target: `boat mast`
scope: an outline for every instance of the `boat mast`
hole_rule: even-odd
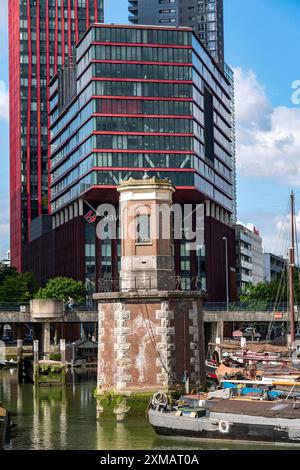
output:
[[[291,247],[289,251],[289,287],[290,293],[289,291],[290,323],[291,347],[295,340],[295,324],[294,301],[294,277],[295,255],[295,223],[294,225],[295,217],[295,203],[294,192],[292,191],[290,196],[291,206]]]

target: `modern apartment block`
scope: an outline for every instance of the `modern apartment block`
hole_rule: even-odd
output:
[[[257,229],[251,230],[238,223],[235,227],[236,241],[236,254],[237,290],[239,294],[249,286],[247,285],[256,284],[264,280],[263,263],[263,257],[262,240]]]
[[[224,39],[223,0],[129,0],[129,20],[134,24],[154,25],[187,26],[192,28],[215,60],[223,67],[224,63]]]
[[[9,249],[6,253],[6,257],[0,261],[0,262],[6,266],[9,266],[7,267],[11,266],[10,254],[10,250]]]
[[[41,230],[35,227],[35,240],[31,245],[31,256],[35,271],[43,270],[47,264],[38,254],[54,250],[50,257],[53,272],[85,280],[91,292],[99,289],[98,279],[116,278],[119,274],[120,244],[119,240],[99,240],[95,232],[99,217],[95,209],[102,203],[118,204],[116,187],[123,180],[130,178],[141,179],[147,170],[150,177],[167,178],[176,186],[176,203],[191,205],[193,211],[198,203],[205,207],[204,230],[204,245],[195,251],[190,251],[187,240],[174,240],[175,271],[181,278],[183,288],[205,288],[211,300],[222,301],[226,298],[226,260],[223,236],[228,238],[229,265],[233,298],[235,290],[235,234],[232,225],[235,207],[235,176],[232,137],[232,84],[205,50],[191,28],[154,27],[98,24],[91,26],[76,48],[75,80],[70,80],[70,68],[66,67],[52,80],[50,88],[50,125],[51,143],[50,198],[53,230],[49,230],[46,238],[40,237]],[[66,87],[64,83],[73,83],[74,87]]]
[[[287,265],[287,260],[282,257],[283,256],[278,256],[272,253],[263,253],[264,278],[264,281],[269,282],[270,282],[274,280],[279,279],[282,273],[286,269]]]
[[[103,21],[103,0],[9,0],[9,40],[10,112],[10,190],[11,258],[12,265],[21,270],[27,265],[26,256],[28,242],[30,238],[30,222],[37,217],[48,213],[49,206],[48,193],[48,140],[49,93],[48,84],[52,76],[57,73],[58,69],[73,56],[75,45],[91,23]]]

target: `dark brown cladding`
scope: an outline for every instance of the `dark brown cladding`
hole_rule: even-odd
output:
[[[85,281],[85,255],[84,251],[85,245],[85,222],[83,217],[78,217],[58,227],[54,232],[53,230],[31,242],[26,249],[26,258],[30,262],[25,266],[25,270],[34,272],[40,285],[45,285],[50,277],[64,276],[73,278],[77,280]]]
[[[235,232],[234,228],[219,221],[212,217],[205,217],[205,234],[206,256],[206,275],[208,298],[208,302],[224,302],[226,298],[226,251],[224,237],[227,237],[228,243],[228,264],[229,286],[229,295],[230,301],[235,301],[237,296],[236,287],[236,275]]]

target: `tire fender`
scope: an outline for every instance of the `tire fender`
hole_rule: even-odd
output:
[[[229,431],[229,423],[226,421],[220,421],[218,426],[220,433],[225,434],[227,434]]]

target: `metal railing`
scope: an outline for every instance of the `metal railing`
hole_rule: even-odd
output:
[[[95,301],[90,302],[85,304],[75,304],[72,310],[71,310],[66,307],[65,306],[65,311],[68,312],[68,311],[89,312],[94,312],[98,310],[98,303]]]
[[[250,311],[271,312],[269,313],[278,312],[289,312],[289,303],[282,303],[275,305],[271,302],[255,301],[250,302],[233,302],[229,304],[229,311],[233,312],[246,311]],[[204,311],[227,311],[227,306],[226,302],[205,302],[204,305]],[[300,312],[300,305],[296,307]]]
[[[23,307],[24,307],[26,311],[29,307],[29,302],[1,302],[0,305],[0,311],[5,312],[12,312],[23,311]]]
[[[158,281],[156,277],[150,276],[131,276],[133,277],[119,278],[121,277],[107,279],[103,278],[98,279],[98,292],[118,292],[122,289],[145,290],[157,290],[157,283],[162,281]],[[177,275],[169,276],[166,284],[169,284],[174,289],[180,291],[197,291],[204,290],[201,287],[201,283],[198,276],[185,277]]]

